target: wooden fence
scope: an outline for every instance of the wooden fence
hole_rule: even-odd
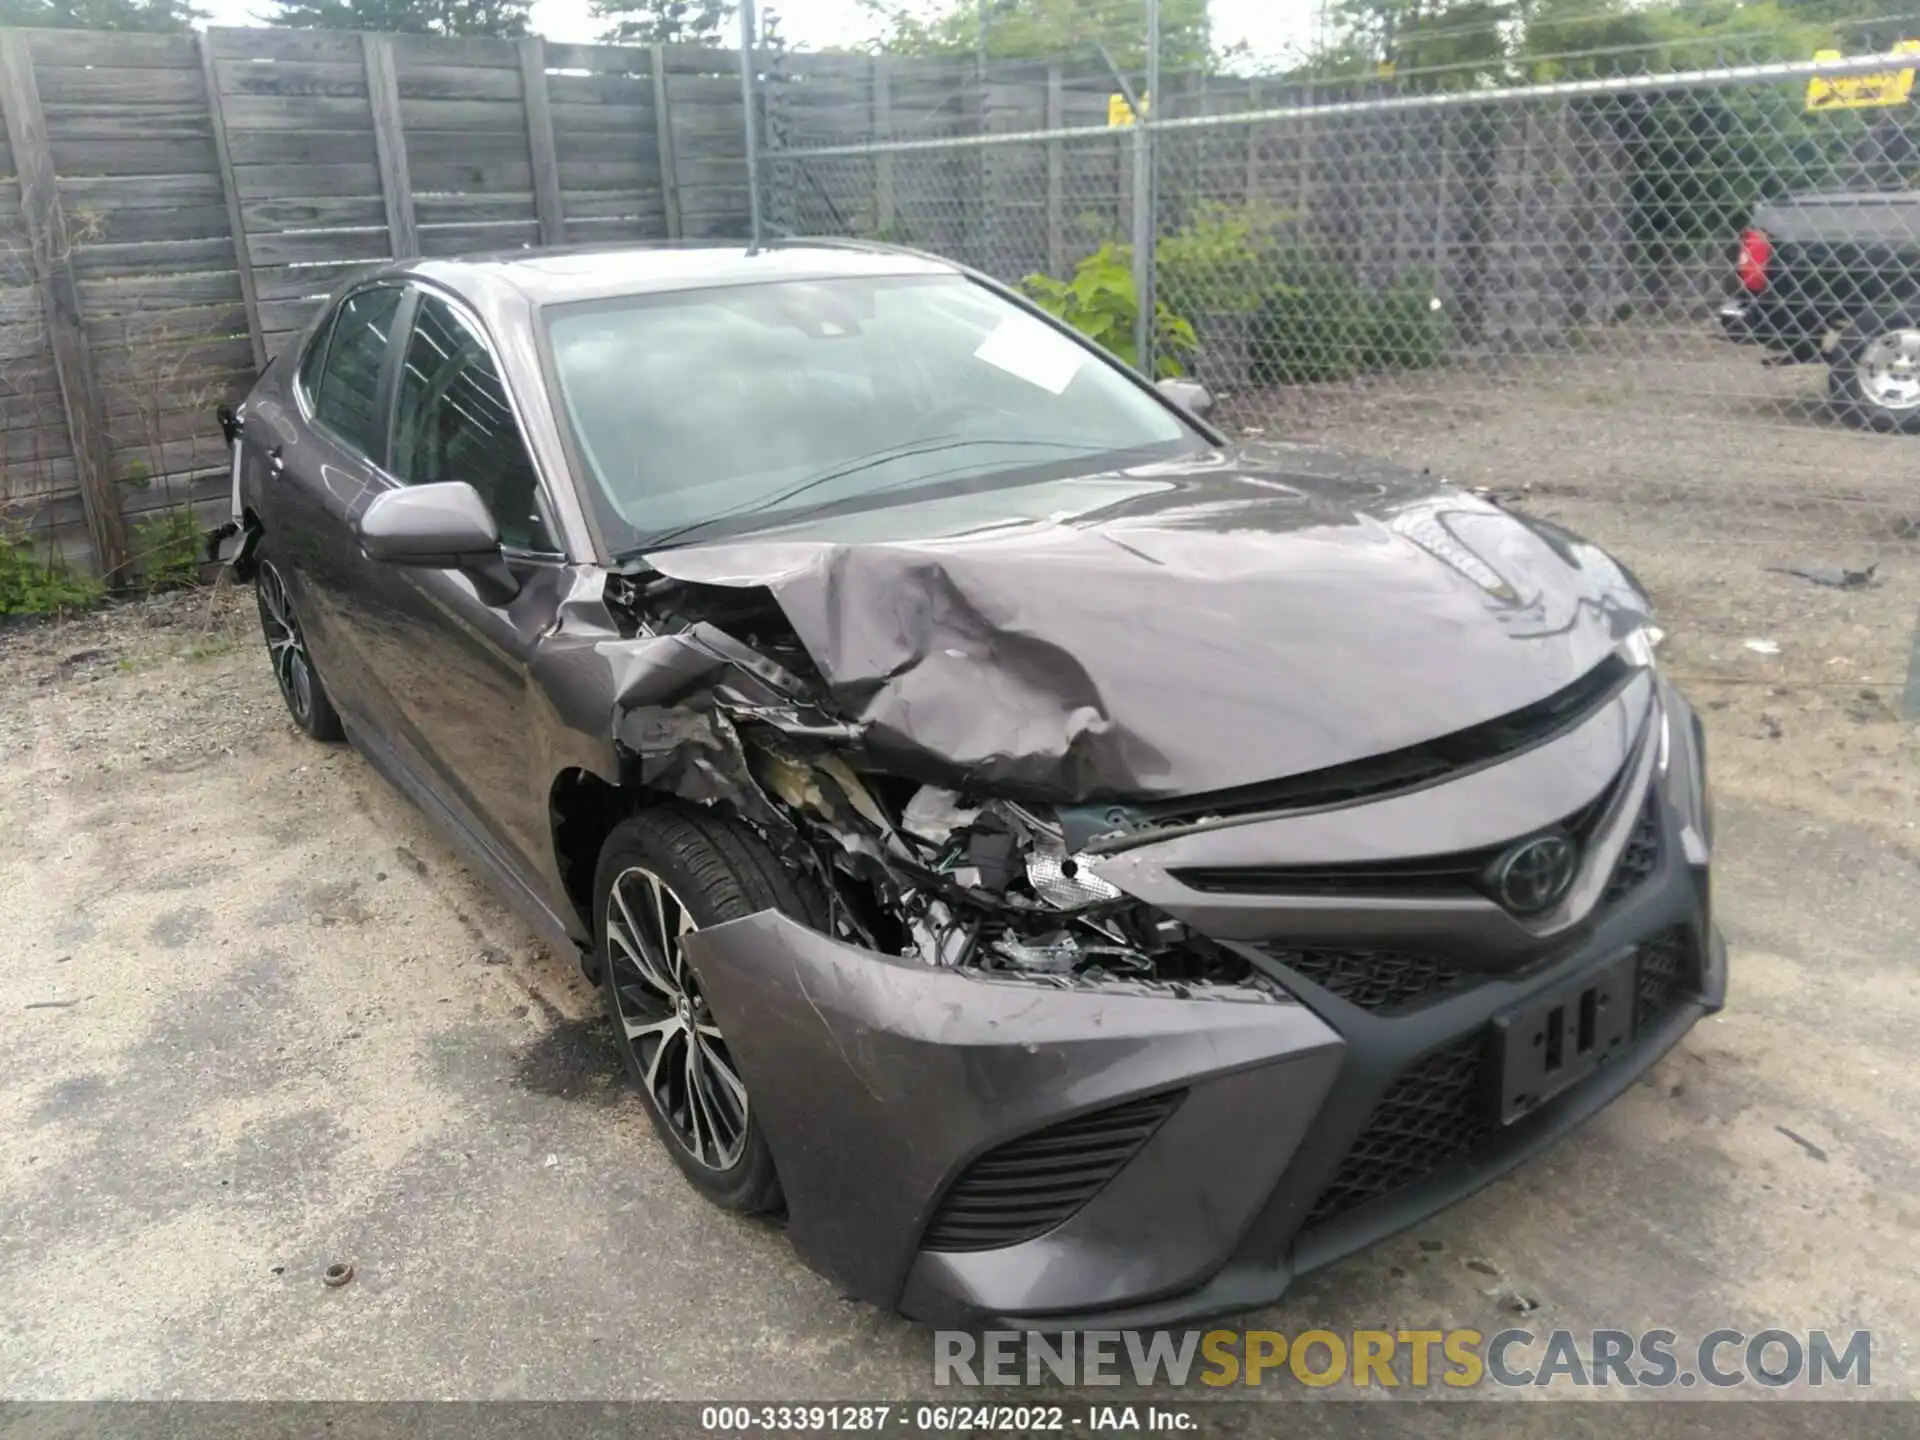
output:
[[[744,235],[749,219],[737,54],[691,46],[618,47],[263,29],[215,29],[198,36],[0,29],[0,177],[0,259],[0,511],[85,567],[120,575],[139,549],[139,524],[154,511],[218,494],[224,454],[212,407],[237,396],[340,281],[368,262],[531,245]]]

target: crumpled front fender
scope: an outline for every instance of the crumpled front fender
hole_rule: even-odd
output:
[[[683,944],[747,1087],[784,1185],[793,1244],[805,1260],[862,1299],[932,1319],[1069,1309],[1162,1293],[1197,1283],[1224,1259],[1285,1166],[1330,1083],[1344,1049],[1337,1035],[1303,1006],[1125,995],[987,980],[849,946],[770,911],[689,934]],[[1184,1104],[1085,1209],[1050,1234],[998,1251],[919,1257],[919,1239],[946,1186],[974,1157],[1006,1140],[1127,1099],[1176,1087],[1189,1090]]]

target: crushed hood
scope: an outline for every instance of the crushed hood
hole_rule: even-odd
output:
[[[1458,731],[1542,700],[1587,672],[1645,620],[1645,600],[1629,577],[1596,547],[1405,470],[1312,447],[1272,445],[1109,474],[922,498],[646,556],[655,572],[696,585],[767,591],[816,665],[837,714],[861,727],[864,752],[901,775],[1058,803],[1198,795],[1340,765]]]

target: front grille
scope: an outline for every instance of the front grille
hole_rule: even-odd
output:
[[[1617,902],[1652,876],[1658,867],[1661,853],[1661,808],[1657,789],[1650,787],[1603,895],[1602,906],[1609,906]]]
[[[1636,1032],[1645,1030],[1683,996],[1698,988],[1693,946],[1686,929],[1675,927],[1640,945],[1637,954],[1635,1008],[1634,1018]]]
[[[950,1185],[922,1240],[922,1249],[947,1252],[987,1250],[1018,1244],[1057,1228],[1083,1206],[1124,1166],[1174,1110],[1186,1092],[1176,1091],[1144,1098],[1076,1118],[1000,1145],[978,1158]]]
[[[1484,1058],[1479,1031],[1415,1060],[1390,1086],[1367,1125],[1312,1208],[1305,1223],[1310,1226],[1387,1195],[1425,1177],[1469,1151],[1495,1128],[1483,1114]]]
[[[1468,974],[1432,956],[1413,952],[1371,950],[1293,949],[1269,942],[1261,947],[1264,953],[1288,970],[1348,1002],[1372,1012],[1396,1012],[1412,1009],[1445,996],[1469,984]]]

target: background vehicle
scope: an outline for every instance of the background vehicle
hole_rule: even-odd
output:
[[[1774,349],[1793,362],[1825,359],[1830,364],[1830,393],[1845,415],[1874,428],[1920,434],[1920,192],[1816,193],[1761,203],[1742,237],[1737,265],[1740,296],[1722,307],[1719,315],[1729,338]]]

